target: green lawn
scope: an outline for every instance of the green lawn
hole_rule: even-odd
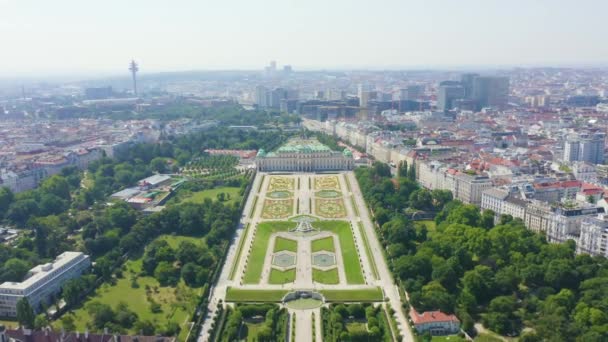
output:
[[[353,196],[351,194],[350,198],[351,204],[353,208],[354,212],[357,217],[360,217],[359,211]]]
[[[363,284],[365,283],[360,264],[359,259],[354,240],[349,223],[345,221],[318,221],[312,223],[313,226],[325,231],[330,231],[338,235],[344,264],[344,268],[347,284]]]
[[[430,220],[423,220],[421,221],[415,221],[414,224],[417,225],[422,225],[426,227],[429,233],[430,232],[434,232],[436,229],[436,224],[434,221]]]
[[[139,320],[150,320],[158,326],[162,326],[171,321],[178,323],[182,328],[178,339],[183,341],[188,332],[188,322],[191,314],[195,310],[198,298],[202,293],[202,288],[190,288],[181,281],[176,287],[161,287],[155,278],[146,276],[137,276],[141,271],[142,259],[136,260],[130,260],[125,263],[126,269],[123,273],[123,277],[117,280],[115,286],[104,282],[85,302],[82,306],[67,314],[73,316],[77,331],[92,330],[86,325],[92,322],[92,318],[88,313],[86,309],[87,304],[95,301],[110,305],[113,309],[122,301],[138,315]],[[163,236],[158,238],[167,240],[171,246],[176,246],[182,241],[190,241],[201,244],[201,239],[179,236]],[[162,311],[154,314],[150,309],[149,297],[161,305]],[[136,289],[131,286],[131,277],[136,277],[138,286]],[[60,329],[62,323],[58,320],[53,323],[54,328]],[[146,291],[146,286],[152,291],[148,297]],[[138,333],[130,329],[129,333]]]
[[[359,331],[363,332],[367,331],[366,324],[367,323],[353,322],[351,323],[346,323],[346,328],[348,331],[349,332],[357,332]]]
[[[174,249],[178,248],[181,242],[185,242],[186,241],[194,243],[200,246],[203,242],[203,240],[199,238],[191,237],[187,236],[167,235],[163,235],[159,237],[156,239],[161,240],[166,240],[170,247]]]
[[[265,324],[264,322],[258,323],[248,323],[250,322],[246,323],[244,329],[242,330],[240,338],[242,339],[246,339],[247,342],[256,342],[257,340],[258,332]]]
[[[326,271],[315,269],[313,267],[313,281],[325,284],[338,284],[339,280],[338,269],[336,268],[331,269]]]
[[[374,288],[367,289],[347,290],[321,290],[320,293],[324,295],[327,302],[374,302],[383,301],[383,295],[382,290],[378,287]]]
[[[270,273],[269,280],[268,279],[269,284],[281,284],[290,283],[294,281],[295,280],[296,270],[295,268],[290,269],[285,271],[281,271],[273,268]]]
[[[374,260],[366,233],[361,222],[358,222],[358,228],[363,240],[366,253],[368,257],[369,263],[371,264],[372,272],[374,276],[375,279],[379,279],[378,274],[377,267]]]
[[[499,342],[510,341],[514,341],[517,339],[513,338],[506,338],[492,332],[482,332],[484,333],[479,333],[474,339],[475,342]]]
[[[273,252],[286,251],[288,251],[296,253],[297,251],[297,241],[280,237],[276,237],[275,241],[274,250]]]
[[[255,237],[252,246],[243,280],[245,284],[255,284],[259,283],[269,242],[270,235],[276,232],[285,231],[296,226],[296,222],[282,221],[275,222],[263,222],[258,224]]]
[[[313,240],[311,243],[312,253],[325,250],[323,251],[335,252],[334,239],[334,238],[330,236],[331,237],[326,237],[321,239]]]
[[[233,280],[240,261],[241,256],[244,242],[245,242],[247,235],[249,231],[250,224],[248,223],[239,241],[237,252],[236,260],[232,267],[229,277],[230,280]]]
[[[217,195],[222,192],[230,196],[230,199],[225,202],[234,203],[240,201],[241,197],[239,194],[240,187],[217,187],[217,188],[194,192],[185,197],[181,202],[186,202],[201,203],[207,198],[213,200],[217,200]]]
[[[249,290],[239,289],[228,287],[226,295],[226,302],[280,302],[285,295],[290,291],[286,290]]]
[[[431,342],[466,342],[466,339],[462,338],[457,335],[450,335],[446,336],[433,336],[431,340]]]

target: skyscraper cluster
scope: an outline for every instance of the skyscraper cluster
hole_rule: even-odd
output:
[[[446,111],[457,108],[465,110],[479,110],[486,107],[494,107],[499,108],[504,107],[508,103],[509,89],[509,80],[507,77],[489,76],[481,76],[477,74],[468,73],[462,75],[460,81],[447,81],[441,82],[438,89],[437,102],[437,108],[442,111]]]

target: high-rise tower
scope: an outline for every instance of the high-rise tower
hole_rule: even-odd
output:
[[[133,60],[132,60],[129,67],[129,71],[130,71],[132,75],[133,85],[133,91],[135,96],[137,96],[138,92],[137,91],[137,87],[136,74],[139,70],[137,63]]]

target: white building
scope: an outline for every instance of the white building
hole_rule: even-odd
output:
[[[53,262],[37,266],[31,269],[28,273],[25,280],[21,282],[5,282],[0,285],[0,316],[9,317],[16,317],[17,312],[16,307],[19,300],[26,297],[34,310],[38,311],[42,303],[48,303],[52,296],[60,292],[62,285],[68,280],[79,277],[85,270],[89,269],[91,262],[89,256],[79,252],[64,252],[57,257]]]
[[[601,214],[596,217],[592,217],[586,218],[582,221],[580,229],[580,235],[577,244],[577,253],[587,253],[593,255],[598,255],[608,257],[608,215]]]
[[[504,215],[510,215],[514,218],[519,218],[523,220],[525,217],[526,208],[528,203],[512,194],[507,189],[497,188],[492,188],[482,192],[481,210],[488,209],[494,211],[497,217]]]
[[[574,162],[572,165],[572,172],[576,179],[581,181],[588,182],[597,182],[597,176],[596,167],[592,164],[585,162]]]

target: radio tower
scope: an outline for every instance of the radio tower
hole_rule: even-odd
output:
[[[137,91],[137,87],[136,74],[139,70],[137,63],[133,60],[132,60],[129,67],[129,71],[130,71],[132,75],[133,85],[133,91],[135,96],[137,96],[138,92]]]

